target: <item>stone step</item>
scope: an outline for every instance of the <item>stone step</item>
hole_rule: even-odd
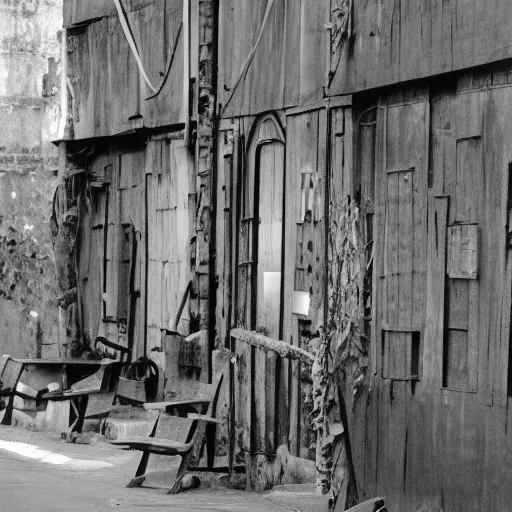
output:
[[[149,436],[153,427],[156,418],[138,419],[128,419],[116,417],[108,417],[103,421],[102,431],[106,438],[110,440],[117,440],[140,436],[147,437]]]

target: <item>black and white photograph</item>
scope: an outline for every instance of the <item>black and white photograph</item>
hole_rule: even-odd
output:
[[[512,512],[512,2],[508,0],[0,0],[0,510],[4,512],[346,512]]]

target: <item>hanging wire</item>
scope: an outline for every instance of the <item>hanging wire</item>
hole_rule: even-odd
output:
[[[144,68],[135,39],[128,20],[127,15],[121,0],[114,0],[122,29],[137,64],[139,71],[147,85],[153,92],[153,94],[145,99],[146,101],[155,98],[161,91],[165,85],[169,76],[172,66],[181,34],[183,25],[183,21],[181,22],[175,39],[173,48],[166,67],[166,71],[158,88],[154,87],[149,78]]]
[[[232,99],[239,85],[246,75],[250,65],[253,59],[258,46],[262,37],[263,33],[265,27],[272,7],[274,3],[274,0],[268,0],[263,19],[257,38],[250,51],[242,66],[240,73],[236,81],[231,90],[230,94],[223,107],[223,114]]]

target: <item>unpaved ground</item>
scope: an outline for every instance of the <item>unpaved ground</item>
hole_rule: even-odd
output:
[[[92,460],[108,462],[113,465],[106,469],[71,469],[65,465],[53,464],[0,448],[0,511],[8,512],[98,512],[116,509],[129,512],[157,510],[176,511],[211,511],[285,512],[289,509],[273,504],[264,494],[250,493],[225,489],[199,489],[175,495],[167,495],[165,487],[126,489],[125,485],[134,473],[139,457],[135,452],[129,452],[112,447],[100,441],[91,445],[69,445],[53,436],[7,427],[0,427],[0,440],[32,446],[77,460]]]

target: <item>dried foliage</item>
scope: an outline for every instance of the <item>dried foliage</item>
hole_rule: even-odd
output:
[[[340,401],[340,390],[345,389],[344,370],[348,364],[352,370],[354,396],[361,389],[368,364],[368,342],[365,321],[370,297],[368,293],[369,282],[368,277],[371,273],[371,260],[364,242],[366,238],[365,227],[361,222],[361,206],[348,196],[339,205],[330,203],[330,224],[328,246],[329,261],[327,326],[321,332],[312,371],[314,408],[312,414],[312,425],[317,434],[317,492],[324,494],[331,491],[334,503],[340,498],[345,502],[349,481],[349,471],[342,417],[343,405]]]
[[[359,372],[363,372],[367,365],[368,342],[365,332],[365,281],[367,274],[367,259],[361,215],[361,207],[347,196],[341,206],[337,208],[331,207],[331,222],[329,234],[329,265],[328,298],[328,316],[327,329],[332,359],[332,366],[335,371],[349,361],[359,363]]]

